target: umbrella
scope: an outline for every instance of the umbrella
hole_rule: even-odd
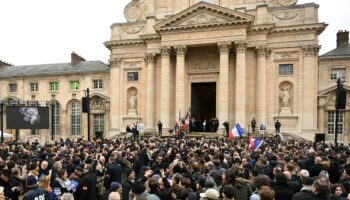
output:
[[[3,135],[4,138],[12,138],[13,136],[14,135],[4,132]],[[1,130],[0,132],[0,138],[1,136]]]

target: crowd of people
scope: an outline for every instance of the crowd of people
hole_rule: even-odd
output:
[[[231,141],[226,138],[206,139],[183,138],[181,139],[154,137],[148,138],[117,138],[112,140],[102,139],[95,139],[91,141],[75,140],[62,140],[53,144],[25,143],[2,143],[0,151],[0,199],[49,200],[70,200],[74,199],[87,200],[107,199],[112,200],[214,200],[306,200],[350,200],[350,146],[339,146],[322,143],[315,144],[291,140],[282,141],[274,138],[265,138],[264,143],[258,150],[251,151],[248,140],[244,138],[237,138]]]

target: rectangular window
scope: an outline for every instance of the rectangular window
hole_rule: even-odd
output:
[[[342,79],[340,80],[345,80],[346,76],[345,77],[346,72],[345,68],[339,68],[335,69],[331,69],[330,75],[330,79],[333,80]]]
[[[9,88],[10,92],[17,92],[17,84],[9,84]]]
[[[138,81],[138,72],[129,72],[127,73],[128,79],[128,81]]]
[[[104,130],[104,114],[95,114],[94,117],[94,131],[97,132],[103,132]]]
[[[38,83],[30,83],[30,91],[33,92],[37,92],[38,90]]]
[[[103,81],[100,79],[95,79],[97,80],[93,80],[93,88],[96,89],[103,89]]]
[[[328,134],[334,134],[335,132],[335,118],[336,112],[334,111],[328,111]],[[339,112],[338,119],[338,134],[343,134],[344,130],[344,112]]]
[[[80,81],[70,81],[70,90],[77,91],[75,90],[79,90],[80,87],[79,82]]]
[[[280,64],[279,67],[279,75],[282,76],[288,76],[293,75],[293,64]]]
[[[49,86],[50,91],[58,91],[58,82],[51,82],[50,81]]]

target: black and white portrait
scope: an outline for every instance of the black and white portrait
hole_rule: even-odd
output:
[[[10,129],[48,129],[49,127],[49,108],[47,107],[37,107],[17,106],[11,106],[7,107],[7,127]]]
[[[28,122],[32,125],[40,123],[40,117],[39,112],[37,107],[23,107],[19,109],[19,111],[22,115],[23,116],[23,120]]]

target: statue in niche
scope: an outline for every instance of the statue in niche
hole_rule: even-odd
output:
[[[137,95],[136,93],[138,92],[134,91],[132,91],[130,92],[129,105],[129,113],[134,113],[136,112],[137,100]]]
[[[286,86],[281,89],[280,97],[282,100],[282,108],[289,108],[290,106],[290,101],[289,86]]]

